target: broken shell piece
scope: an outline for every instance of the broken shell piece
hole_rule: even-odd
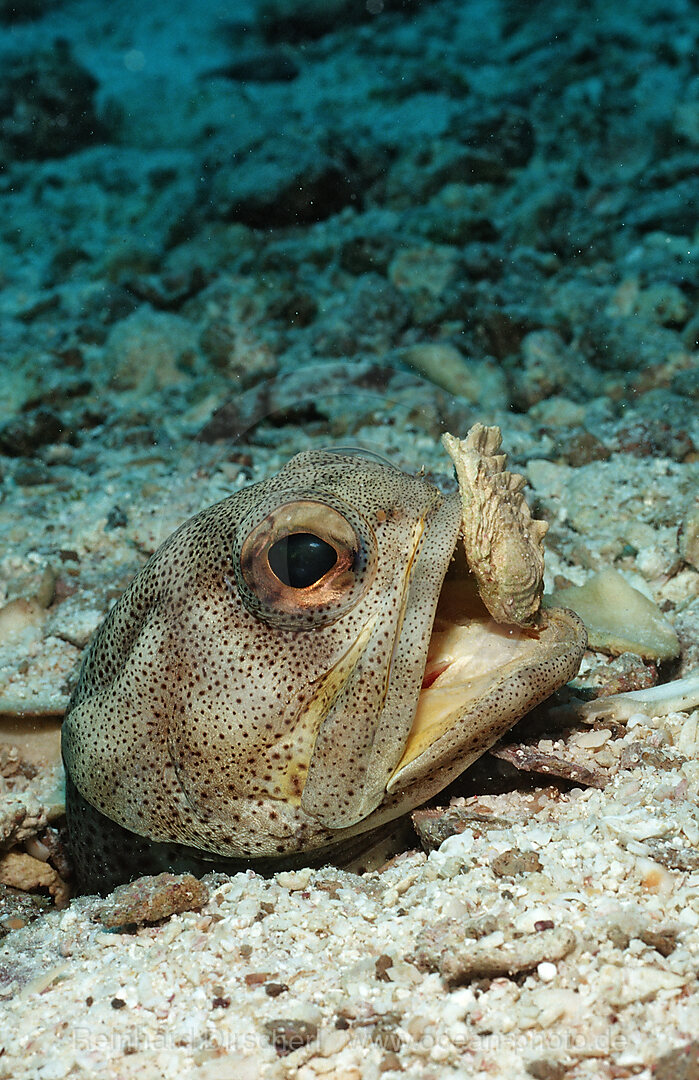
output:
[[[70,893],[67,885],[52,866],[24,852],[13,851],[4,853],[0,858],[0,883],[23,891],[30,892],[40,888],[48,888],[57,908],[64,908],[69,901]]]
[[[60,764],[60,738],[61,724],[64,708],[57,706],[51,700],[31,702],[24,700],[0,698],[0,749],[16,747],[21,760],[39,766],[51,766]]]
[[[492,755],[511,764],[520,771],[538,773],[570,781],[578,785],[599,788],[605,787],[606,779],[599,772],[588,769],[581,765],[558,756],[545,753],[534,747],[523,744],[510,744],[491,748]]]
[[[625,720],[634,715],[645,712],[653,716],[661,716],[673,712],[685,711],[699,707],[699,669],[687,676],[669,683],[642,690],[600,698],[586,702],[572,702],[550,711],[554,716],[573,716],[587,723],[593,723],[599,719]]]
[[[53,601],[55,595],[56,573],[51,567],[45,567],[33,596],[17,596],[10,600],[0,608],[0,641],[19,642],[25,635],[27,630],[39,627],[44,622],[46,610]]]
[[[546,596],[546,604],[571,608],[583,619],[588,631],[589,647],[613,655],[628,651],[647,659],[664,660],[676,657],[679,653],[679,641],[672,626],[654,602],[632,587],[617,570],[608,569],[592,576],[583,586],[572,586],[556,591],[550,598]]]
[[[477,581],[480,595],[492,617],[498,622],[528,626],[536,623],[540,608],[544,568],[543,537],[548,527],[546,522],[534,519],[521,491],[526,481],[521,475],[506,472],[506,455],[497,453],[501,445],[501,429],[476,423],[463,441],[445,433],[441,441],[454,462],[462,500],[462,536],[468,563]]]
[[[15,643],[25,638],[27,631],[39,627],[45,618],[45,608],[38,603],[36,599],[19,597],[9,601],[0,610],[0,641]]]
[[[401,360],[425,376],[432,382],[452,394],[457,394],[477,401],[475,382],[470,367],[463,356],[456,347],[444,342],[434,342],[432,343],[417,343],[401,350],[400,355]]]

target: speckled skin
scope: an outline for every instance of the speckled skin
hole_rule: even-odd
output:
[[[387,787],[407,741],[417,703],[439,592],[460,532],[459,495],[445,497],[427,482],[370,459],[313,451],[297,455],[275,477],[239,492],[188,521],[164,543],[130,585],[93,638],[64,722],[62,746],[68,781],[69,826],[83,887],[97,888],[148,869],[148,845],[152,840],[153,870],[182,865],[179,859],[276,860],[346,848],[348,839],[373,830],[435,794],[530,708],[574,673],[581,653],[579,626],[553,620],[540,663],[496,690],[444,754],[409,768],[414,777],[387,796]],[[338,551],[337,566],[316,586],[298,591],[283,585],[270,574],[265,545],[289,529],[323,535]],[[122,846],[127,859],[110,882],[109,850]]]

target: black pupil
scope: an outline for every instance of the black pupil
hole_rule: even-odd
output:
[[[313,534],[301,532],[283,537],[270,548],[268,554],[269,565],[273,572],[282,583],[293,588],[301,589],[309,586],[320,580],[337,562],[337,552],[332,546]]]

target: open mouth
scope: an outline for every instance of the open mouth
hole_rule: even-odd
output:
[[[405,789],[420,776],[441,777],[443,787],[490,746],[519,719],[576,674],[588,639],[582,621],[572,612],[560,608],[541,611],[546,522],[534,519],[523,495],[524,477],[507,471],[499,428],[474,424],[464,441],[445,434],[442,441],[454,464],[462,506],[461,535],[441,589],[429,644],[424,676],[415,716],[400,760],[386,787],[389,794]]]
[[[528,694],[525,679],[519,687],[518,675],[536,668],[560,652],[563,642],[561,633],[555,621],[544,620],[541,627],[526,628],[497,622],[489,613],[479,595],[475,581],[459,544],[441,589],[432,630],[418,705],[402,756],[389,782],[389,792],[408,782],[421,766],[415,762],[445,736],[451,742],[459,736],[454,729],[461,726],[467,751],[469,715],[476,713],[496,689],[508,684],[518,684],[519,716],[556,689],[554,684],[533,680]],[[493,742],[513,721],[511,715],[499,731],[497,708],[494,700],[489,708],[492,714]],[[571,676],[562,670],[558,685]],[[578,660],[571,659],[571,670]]]

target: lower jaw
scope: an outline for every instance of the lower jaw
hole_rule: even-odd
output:
[[[395,773],[424,753],[464,715],[499,680],[500,674],[517,665],[519,655],[532,654],[538,632],[497,623],[489,614],[478,594],[474,578],[469,574],[455,575],[450,572],[445,580],[440,596],[429,646],[424,679],[413,724],[401,759]]]

